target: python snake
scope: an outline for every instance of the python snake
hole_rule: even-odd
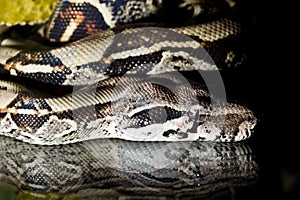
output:
[[[182,25],[172,24],[133,23],[126,25],[130,21],[139,20],[159,12],[169,5],[169,1],[133,0],[108,1],[62,0],[58,4],[45,28],[45,36],[51,41],[76,41],[54,48],[37,51],[16,51],[0,68],[1,77],[0,84],[0,134],[31,143],[45,145],[64,144],[99,138],[118,138],[137,141],[189,141],[193,140],[207,141],[238,141],[248,138],[257,121],[252,111],[241,105],[226,102],[225,98],[217,98],[218,94],[210,94],[211,90],[182,76],[179,72],[190,71],[203,75],[202,71],[216,71],[228,67],[238,66],[244,59],[239,37],[241,33],[240,24],[229,17],[223,17],[221,7],[225,6],[230,10],[231,4],[220,1],[192,1],[184,0],[177,5],[178,8],[186,10],[195,22],[198,16],[209,16],[210,21],[205,18],[199,22]],[[72,87],[73,92],[59,96],[53,96],[34,90],[37,88],[65,88]],[[25,82],[14,83],[10,79]],[[221,80],[216,74],[214,78]],[[99,29],[108,29],[100,32]]]

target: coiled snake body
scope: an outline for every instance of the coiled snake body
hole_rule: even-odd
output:
[[[73,86],[73,93],[55,97],[37,92],[21,85],[5,80],[0,80],[0,134],[36,144],[63,144],[98,138],[117,138],[144,141],[184,141],[189,140],[238,141],[249,137],[252,130],[257,123],[252,111],[243,106],[226,102],[222,99],[216,98],[200,85],[182,78],[177,71],[217,71],[221,68],[239,65],[244,59],[238,40],[241,30],[239,23],[229,18],[217,17],[212,20],[180,26],[173,24],[169,25],[135,24],[116,26],[159,12],[159,8],[166,6],[168,1],[104,1],[62,0],[57,3],[56,9],[46,26],[45,35],[52,41],[71,41],[78,37],[86,37],[82,39],[57,48],[33,52],[18,51],[0,67],[0,72],[6,77],[17,77],[28,82],[58,88],[65,86]],[[208,1],[186,1],[179,2],[177,7],[186,9],[194,19],[199,15],[212,15],[214,9],[206,8]],[[94,34],[98,29],[109,28],[110,29]],[[129,18],[128,13],[134,14]]]
[[[0,193],[2,187],[18,191],[18,197],[24,199],[23,193],[32,198],[63,199],[136,198],[192,199],[222,197],[222,193],[228,193],[233,199],[235,188],[255,183],[258,178],[258,167],[252,156],[251,148],[243,143],[223,143],[207,141],[238,141],[248,138],[257,121],[252,111],[242,105],[226,102],[226,96],[218,69],[237,66],[244,60],[240,39],[241,25],[229,17],[223,19],[223,11],[231,11],[232,1],[182,0],[177,1],[125,0],[108,1],[98,0],[60,0],[45,27],[45,37],[54,42],[73,41],[55,48],[44,47],[40,50],[21,51],[14,49],[8,53],[7,59],[1,58],[0,74]],[[153,14],[159,14],[170,19],[181,16],[181,22],[177,24],[156,24],[149,23],[156,15],[146,19],[147,23],[141,22],[121,25],[135,20],[139,20]],[[174,9],[182,14],[163,13],[164,8]],[[191,17],[194,22],[190,24],[181,24]],[[192,75],[201,75],[201,81]],[[108,29],[99,33],[99,29]],[[186,10],[188,17],[183,16]]]

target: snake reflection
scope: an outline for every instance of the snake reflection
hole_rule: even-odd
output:
[[[131,196],[172,197],[180,198],[195,197],[210,197],[223,192],[228,193],[233,189],[254,184],[258,181],[258,166],[253,157],[251,148],[243,143],[188,142],[155,142],[151,143],[101,139],[88,141],[80,143],[56,146],[44,146],[34,145],[18,141],[11,138],[0,136],[0,185],[24,192],[34,191],[45,196],[53,194],[60,195],[73,195],[79,198]]]

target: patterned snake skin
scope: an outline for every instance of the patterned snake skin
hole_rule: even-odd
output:
[[[5,80],[0,82],[0,134],[16,138],[26,142],[45,145],[64,144],[99,138],[117,138],[144,141],[174,141],[209,140],[226,142],[243,140],[249,137],[256,124],[256,119],[252,111],[242,106],[226,102],[225,89],[221,100],[213,97],[221,94],[213,94],[211,89],[206,90],[188,79],[180,80],[179,71],[195,71],[203,76],[202,71],[216,71],[217,75],[209,80],[220,88],[224,87],[218,73],[218,68],[238,65],[244,57],[237,39],[241,33],[240,23],[229,18],[220,17],[212,21],[178,26],[174,24],[164,25],[143,24],[119,25],[160,12],[160,7],[166,7],[167,2],[137,1],[99,1],[63,0],[58,2],[56,8],[45,29],[45,35],[51,41],[63,41],[83,37],[83,39],[55,48],[39,51],[16,51],[0,68],[0,73],[6,79],[21,80],[29,87],[50,88],[56,89],[73,86],[73,92],[59,97],[51,97],[47,94],[43,94]],[[193,20],[202,15],[211,16],[207,1],[199,0],[198,5],[185,0],[176,6],[191,12]],[[223,13],[217,9],[220,4],[211,4],[217,14]],[[133,13],[133,17],[124,17],[127,12]],[[96,34],[101,29],[107,29]],[[208,79],[204,77],[206,84]]]
[[[223,83],[218,70],[223,70],[229,67],[239,67],[245,57],[241,47],[242,30],[239,21],[228,15],[235,6],[234,2],[217,0],[118,0],[114,1],[98,0],[60,0],[44,29],[44,37],[51,42],[68,42],[63,44],[38,47],[43,50],[32,49],[20,50],[15,47],[4,53],[0,52],[0,187],[19,192],[17,196],[21,199],[53,199],[146,199],[209,199],[222,198],[224,193],[232,196],[239,187],[254,184],[258,179],[258,167],[248,146],[238,141],[249,138],[257,120],[252,111],[240,104],[226,102],[226,95]],[[177,17],[181,16],[177,23],[168,23]],[[191,76],[199,73],[202,81]],[[126,24],[137,20],[137,23]],[[187,25],[182,23],[191,20]]]

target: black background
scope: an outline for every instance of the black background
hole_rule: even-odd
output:
[[[259,120],[258,124],[251,139],[247,141],[252,148],[260,169],[259,173],[260,179],[258,184],[238,191],[237,195],[237,199],[274,198],[285,199],[300,199],[300,187],[299,145],[297,126],[297,121],[298,103],[296,95],[300,91],[297,89],[298,75],[297,71],[298,47],[296,28],[300,22],[295,22],[298,15],[297,7],[287,2],[277,2],[269,1],[261,2],[257,0],[255,1],[246,1],[242,3],[243,13],[248,26],[247,39],[248,59],[241,69],[228,73],[224,73],[224,77],[227,95],[240,100],[254,110]]]

